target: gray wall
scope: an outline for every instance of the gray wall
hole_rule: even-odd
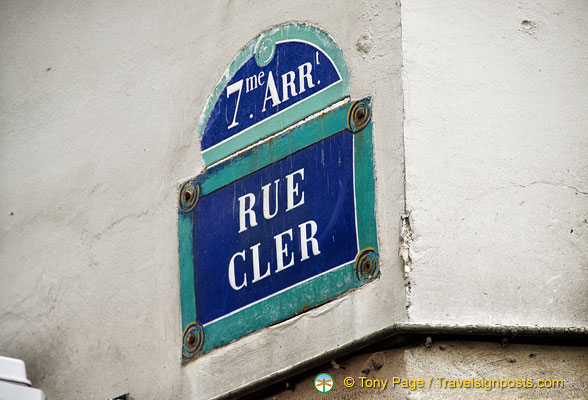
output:
[[[548,326],[588,326],[588,116],[588,4],[584,1],[543,1],[525,0],[521,1],[452,1],[441,7],[427,1],[410,1],[402,6],[405,113],[406,185],[407,207],[411,214],[413,262],[410,277],[410,321],[453,324],[512,324]]]
[[[104,1],[92,3],[10,1],[3,3],[0,23],[1,93],[1,227],[0,353],[25,359],[34,384],[55,399],[103,399],[129,391],[135,399],[176,398],[205,398],[242,386],[406,318],[401,264],[397,254],[399,216],[403,208],[400,5],[392,3],[331,2],[319,5],[315,2],[125,2]],[[327,30],[344,51],[352,75],[351,88],[353,99],[373,94],[377,173],[378,226],[381,240],[382,280],[318,309],[230,344],[182,367],[177,244],[177,182],[199,173],[203,166],[195,128],[206,99],[235,55],[264,29],[288,21],[307,21]]]
[[[503,348],[498,341],[492,342],[434,341],[431,347],[427,347],[422,343],[396,348],[358,354],[350,358],[338,359],[339,365],[346,369],[323,366],[318,370],[331,374],[334,381],[333,389],[326,395],[318,394],[314,386],[315,373],[289,380],[290,388],[285,389],[283,385],[278,385],[264,398],[268,400],[305,400],[327,398],[334,400],[376,399],[397,400],[460,400],[483,399],[493,400],[516,399],[584,399],[588,390],[588,347],[543,345],[513,344]],[[472,382],[472,378],[476,380],[478,385],[487,385],[480,388],[458,388],[456,384],[467,385],[467,381]],[[413,389],[405,382],[393,383],[395,379],[413,379]],[[352,377],[355,384],[351,387],[345,387],[345,377]],[[517,379],[519,384],[536,385],[528,388],[509,388],[508,384],[516,387]],[[377,378],[380,382],[380,386],[367,387],[370,379],[374,385]],[[416,387],[417,380],[422,380],[421,387]],[[382,390],[382,381],[386,381],[386,385]]]
[[[408,2],[401,7],[397,1],[316,1],[186,2],[44,2],[4,0],[0,7],[0,194],[0,354],[25,359],[33,384],[55,399],[103,399],[129,391],[137,399],[174,398],[208,398],[253,382],[398,322],[585,326],[588,316],[585,292],[588,261],[588,140],[587,3],[559,0],[543,6],[536,2]],[[373,95],[377,209],[382,279],[324,306],[220,348],[182,367],[177,245],[176,183],[199,173],[203,166],[195,130],[204,102],[237,52],[264,29],[288,21],[309,22],[325,29],[342,48],[350,68],[352,99]],[[403,260],[398,256],[401,215],[404,209],[403,148],[406,152],[406,199],[411,229],[404,229]]]

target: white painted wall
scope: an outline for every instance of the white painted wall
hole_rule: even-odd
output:
[[[588,319],[587,287],[588,63],[587,5],[581,1],[523,2],[408,2],[402,6],[402,44],[399,3],[374,0],[317,2],[313,1],[191,2],[50,2],[4,0],[0,8],[0,353],[25,359],[33,384],[55,399],[103,399],[129,391],[135,399],[176,398],[206,398],[245,385],[377,330],[407,320],[401,260],[397,257],[400,214],[404,206],[403,173],[403,105],[407,179],[406,196],[412,227],[409,315],[412,322],[583,326]],[[176,184],[203,168],[194,131],[205,100],[232,58],[250,40],[271,25],[291,21],[309,21],[330,33],[342,48],[350,66],[352,98],[373,95],[378,221],[383,278],[341,299],[216,350],[183,367],[179,363],[181,339],[177,247]]]
[[[452,1],[447,2],[407,1],[402,5],[405,117],[406,195],[413,233],[409,315],[411,321],[456,324],[512,324],[550,326],[588,326],[588,113],[588,3],[584,1]]]
[[[207,398],[247,384],[406,318],[401,264],[397,256],[399,216],[403,208],[401,51],[400,46],[400,6],[394,3],[334,1],[319,5],[314,1],[195,2],[119,1],[81,2],[3,1],[0,16],[0,141],[0,210],[0,353],[25,359],[33,383],[54,399],[105,399],[128,391],[136,399]],[[212,352],[182,368],[177,241],[177,182],[199,173],[203,166],[195,130],[204,103],[229,63],[243,46],[272,25],[292,21],[308,21],[327,30],[342,48],[351,70],[353,98],[373,95],[377,172],[378,224],[381,242],[382,279],[341,299]]]

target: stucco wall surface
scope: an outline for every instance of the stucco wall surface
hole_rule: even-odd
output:
[[[1,2],[0,23],[0,191],[0,353],[24,359],[34,385],[44,390],[50,399],[104,399],[128,392],[137,399],[209,398],[255,381],[406,318],[402,270],[398,255],[398,223],[403,207],[400,5],[394,2],[236,1],[164,2],[151,1],[47,2],[6,0]],[[271,26],[290,21],[308,22],[325,29],[342,48],[350,68],[352,98],[374,95],[374,133],[377,187],[377,208],[382,279],[336,301],[214,351],[182,367],[177,234],[177,183],[200,172],[203,166],[195,130],[204,102],[233,58],[250,40]]]
[[[450,324],[496,324],[585,327],[588,323],[588,116],[588,6],[585,1],[467,1],[453,0],[448,2],[408,1],[402,7],[405,118],[406,196],[412,234],[408,279],[409,321]]]
[[[337,360],[336,364],[319,366],[304,376],[295,377],[280,387],[271,388],[263,397],[268,400],[301,400],[329,398],[335,400],[375,399],[402,400],[489,399],[583,399],[588,389],[588,348],[584,347],[513,344],[503,348],[499,342],[455,341],[438,341],[428,347],[423,344],[360,354]],[[333,389],[327,394],[319,393],[314,386],[314,379],[321,371],[332,375],[334,383]],[[483,387],[465,388],[463,382],[477,380]],[[508,383],[516,386],[516,380],[531,387],[507,387]],[[347,387],[344,382],[346,377],[352,377],[354,385]],[[422,387],[417,386],[419,380],[423,380]],[[501,390],[499,381],[505,381]],[[459,380],[462,387],[456,387]]]
[[[209,398],[252,383],[397,322],[563,326],[588,325],[588,130],[588,5],[582,1],[451,1],[447,2],[409,1],[401,7],[397,2],[363,1],[137,2],[47,2],[3,0],[0,8],[0,354],[25,359],[33,384],[55,399],[105,399],[128,391],[136,399]],[[177,183],[200,172],[203,166],[195,130],[204,102],[233,58],[252,38],[277,23],[306,21],[326,30],[342,48],[350,68],[352,99],[373,95],[376,196],[382,275],[380,280],[326,305],[222,347],[182,367],[177,242]],[[405,198],[410,216],[404,230],[405,274],[398,256],[400,218]],[[414,371],[427,367],[421,357],[412,358]],[[407,188],[403,188],[403,122]]]

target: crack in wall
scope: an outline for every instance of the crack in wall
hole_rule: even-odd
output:
[[[406,117],[405,110],[404,65],[403,40],[400,40],[400,51],[401,61],[400,66],[402,73],[401,72],[402,97],[401,102],[402,106],[402,157],[403,179],[403,190],[404,210],[401,216],[399,255],[402,259],[403,263],[403,275],[405,283],[405,307],[407,315],[407,319],[411,321],[412,291],[412,283],[410,279],[410,275],[412,263],[412,256],[411,245],[413,240],[412,235],[412,230],[410,220],[410,212],[407,205],[406,155],[405,136],[405,130],[404,129]],[[397,2],[400,14],[399,29],[400,33],[399,37],[402,39],[403,31],[401,3]]]
[[[538,184],[558,187],[570,189],[574,190],[576,193],[584,195],[588,195],[588,191],[581,190],[577,187],[570,185],[559,183],[555,183],[544,181],[534,181],[527,184],[521,184],[513,181],[509,181],[510,184],[517,187],[526,188]]]
[[[410,213],[406,211],[401,216],[400,238],[399,255],[402,259],[403,263],[403,272],[405,283],[406,303],[405,307],[406,307],[408,319],[410,320],[410,308],[412,304],[412,283],[410,279],[410,275],[412,264],[412,254],[411,245],[413,241],[413,234],[410,221]]]

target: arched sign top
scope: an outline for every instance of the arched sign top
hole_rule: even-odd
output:
[[[288,24],[278,26],[263,33],[247,45],[235,58],[213,91],[206,104],[198,125],[198,131],[204,163],[208,166],[329,106],[349,95],[349,73],[341,50],[328,34],[316,27],[306,24]]]
[[[378,279],[380,275],[375,212],[371,110],[370,98],[352,102],[349,98],[349,73],[341,51],[328,34],[311,25],[290,24],[279,26],[261,34],[237,55],[208,99],[198,127],[205,170],[178,186],[178,238],[182,317],[182,360],[187,361],[248,334],[292,317]]]

